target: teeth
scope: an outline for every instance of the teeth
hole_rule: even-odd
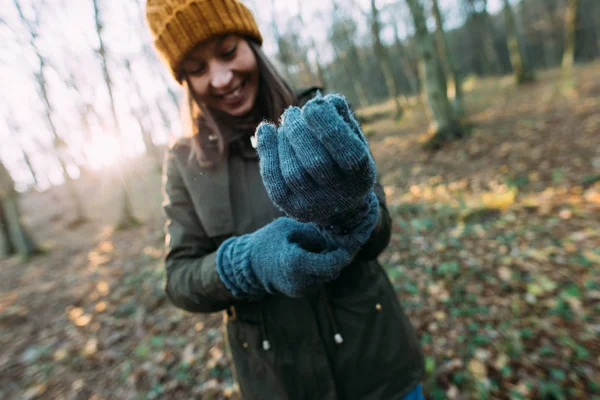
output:
[[[241,87],[239,87],[232,92],[223,96],[223,98],[229,100],[229,99],[233,99],[239,96],[241,91]]]

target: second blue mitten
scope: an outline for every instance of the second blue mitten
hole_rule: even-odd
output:
[[[344,267],[352,261],[352,254],[346,249],[335,246],[312,224],[302,223],[282,216],[254,233],[230,238],[223,242],[217,251],[217,271],[224,285],[236,296],[242,298],[258,298],[265,294],[281,294],[292,297],[298,297],[307,293],[311,288],[336,278]]]

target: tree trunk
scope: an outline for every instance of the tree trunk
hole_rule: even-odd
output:
[[[400,119],[403,114],[403,109],[399,101],[396,80],[394,76],[390,61],[387,56],[377,56],[381,61],[381,66],[383,75],[385,80],[388,93],[388,96],[392,98],[395,108],[395,118]],[[384,57],[383,59],[379,57]]]
[[[435,123],[434,127],[435,133],[429,144],[432,148],[438,148],[445,142],[462,137],[462,130],[459,123],[456,120],[451,106],[448,100],[444,75],[440,73],[441,69],[439,63],[438,55],[436,54],[434,41],[427,28],[426,21],[423,8],[419,0],[407,0],[408,5],[415,25],[415,34],[419,50],[423,71],[424,83],[428,101]]]
[[[454,110],[457,118],[463,118],[465,113],[463,104],[462,85],[461,78],[452,52],[451,52],[447,37],[444,30],[442,17],[437,0],[432,0],[432,10],[436,23],[436,32],[440,47],[445,66],[446,76],[452,80],[454,88]]]
[[[0,257],[6,257],[17,252],[24,258],[40,253],[40,249],[24,227],[20,217],[18,205],[18,194],[14,187],[14,181],[7,170],[1,162],[0,165]]]
[[[577,13],[579,6],[579,0],[568,0],[568,2],[565,13],[565,44],[562,61],[562,66],[563,70],[570,70],[574,64],[576,40],[577,22]]]
[[[370,101],[361,79],[362,71],[361,64],[362,66],[362,61],[359,53],[357,48],[354,43],[351,43],[349,50],[350,61],[351,60],[356,63],[357,70],[356,73],[348,75],[353,77],[353,85],[355,89],[358,96],[360,102],[362,106],[370,106]],[[351,42],[351,38],[349,36],[347,41]],[[347,58],[346,63],[350,62]],[[350,74],[350,70],[348,67],[347,69]]]
[[[18,0],[13,0],[20,19],[28,28],[30,37],[29,42],[36,54],[39,64],[39,69],[36,75],[36,80],[44,103],[46,120],[53,136],[53,146],[55,153],[59,159],[65,184],[75,212],[75,216],[74,223],[79,224],[86,220],[81,200],[75,189],[70,176],[68,172],[58,144],[66,144],[59,136],[53,117],[53,108],[48,96],[45,71],[45,60],[37,46],[37,41],[38,33],[37,26],[32,24],[24,17]],[[37,13],[35,9],[36,15],[35,19],[37,22]]]
[[[352,82],[352,86],[354,90],[355,94],[358,99],[360,105],[367,106],[369,102],[364,90],[360,81],[353,73],[348,66],[348,58],[346,55],[342,56],[336,46],[334,44],[333,48],[336,59],[341,60],[343,67],[346,72],[347,76],[351,77]]]
[[[39,186],[39,181],[37,177],[37,174],[34,169],[32,164],[31,159],[27,151],[22,146],[20,147],[23,158],[27,166],[31,176],[34,182],[34,186],[37,187]]]
[[[311,35],[310,39],[309,48],[314,52],[315,56],[315,64],[317,72],[317,78],[319,82],[319,86],[324,89],[326,85],[325,80],[325,74],[324,69],[320,61],[319,51],[318,51],[316,43]],[[299,23],[300,21],[300,26],[304,26],[304,20],[302,16],[302,0],[297,0],[298,15],[297,16]]]
[[[543,44],[545,63],[546,67],[551,67],[557,64],[559,57],[559,38],[557,38],[558,29],[556,29],[556,4],[552,1],[540,2],[544,10],[543,11],[546,15],[548,28],[545,32],[544,46]]]
[[[482,42],[484,53],[484,57],[486,64],[486,72],[489,74],[496,74],[502,71],[499,58],[494,42],[493,24],[486,7],[479,16],[479,32],[482,36]]]
[[[510,5],[509,0],[504,0],[504,9],[503,11],[506,28],[507,40],[511,63],[513,68],[516,83],[520,84],[534,80],[533,72],[528,65],[523,53],[519,35],[517,31],[513,13]]]
[[[401,64],[410,86],[412,92],[418,95],[419,91],[419,86],[418,77],[415,73],[411,65],[408,61],[406,52],[404,47],[399,36],[397,24],[393,24],[394,32],[394,44],[397,56]]]
[[[485,75],[496,74],[501,71],[498,53],[494,44],[494,36],[493,23],[487,11],[487,0],[462,0],[462,3],[467,12],[466,27],[469,32],[470,47],[474,53],[470,57],[470,64],[477,74]]]
[[[10,235],[8,221],[4,215],[4,203],[1,196],[0,198],[0,259],[6,258],[14,254],[15,254],[16,250],[10,239]]]
[[[357,95],[358,96],[360,105],[364,106],[365,107],[370,105],[370,101],[363,86],[361,82],[360,75],[354,78],[353,79],[353,85],[356,91]]]
[[[592,60],[600,56],[600,27],[598,21],[600,21],[600,7],[597,2],[594,2],[594,6],[590,7],[590,12],[586,12],[582,14],[578,11],[579,16],[576,17],[577,22],[576,23],[577,26],[576,31],[584,31],[585,33],[580,40],[584,44],[582,54],[582,59],[586,61]],[[575,49],[574,53],[577,54],[577,43]],[[576,43],[579,41],[576,38]]]
[[[152,159],[153,163],[158,170],[162,169],[161,168],[161,161],[160,156],[158,152],[157,146],[153,142],[151,134],[146,128],[143,119],[140,114],[136,112],[135,117],[137,121],[140,128],[145,149],[148,156]]]
[[[8,197],[1,201],[3,208],[3,216],[6,220],[8,226],[9,238],[12,245],[21,256],[26,259],[34,255],[41,253],[41,250],[31,236],[22,223],[16,198]]]
[[[173,137],[172,127],[170,119],[159,98],[156,98],[156,108],[158,111],[164,126],[168,133],[168,140],[171,140]]]
[[[381,67],[389,97],[393,99],[395,107],[395,118],[402,118],[403,110],[398,98],[398,87],[387,50],[381,41],[381,28],[379,18],[379,12],[375,2],[375,0],[371,0],[371,31],[374,44],[374,51]]]
[[[271,5],[272,13],[271,26],[277,47],[278,51],[278,58],[282,65],[284,75],[288,82],[295,86],[295,80],[290,68],[292,62],[291,58],[291,54],[289,50],[286,45],[285,40],[279,30],[277,20],[277,16],[275,12],[276,7],[275,2],[277,0],[272,0]]]
[[[72,202],[72,206],[75,217],[73,220],[69,222],[69,226],[72,227],[78,226],[86,221],[85,213],[83,207],[83,205],[77,193],[75,185],[72,179],[68,173],[67,168],[65,163],[59,155],[58,159],[65,176],[65,184],[67,191],[72,199],[76,199],[77,200]]]
[[[32,164],[31,159],[28,152],[25,148],[23,139],[18,141],[20,151],[24,161],[27,166],[29,172],[34,183],[34,187],[39,187],[39,180],[36,172]],[[15,138],[23,138],[23,134],[18,123],[10,116],[7,118],[5,118],[7,125]]]
[[[369,98],[361,80],[362,71],[361,69],[362,61],[354,40],[353,33],[347,29],[346,21],[342,21],[344,27],[340,32],[341,37],[337,38],[342,44],[341,48],[343,54],[340,53],[340,46],[335,42],[338,40],[332,40],[332,45],[336,58],[342,62],[343,67],[346,72],[347,76],[351,78],[353,88],[361,106],[368,106],[370,103]],[[342,14],[345,10],[340,5],[338,0],[333,0],[333,10],[334,16]],[[354,70],[350,68],[350,65],[354,66]]]
[[[121,219],[120,217],[119,221],[116,226],[116,230],[123,230],[132,228],[140,225],[140,221],[134,216],[133,207],[131,201],[131,197],[128,191],[129,190],[127,186],[124,186],[124,189],[121,193],[121,198],[120,205],[121,203],[120,213]],[[124,182],[124,178],[122,175],[121,177]]]
[[[147,155],[151,157],[156,167],[160,170],[162,161],[158,153],[158,150],[152,139],[152,135],[146,128],[144,121],[144,116],[150,116],[150,108],[144,98],[141,88],[132,71],[131,66],[127,59],[125,62],[125,67],[127,71],[129,80],[133,86],[133,90],[139,101],[141,110],[131,110],[139,125],[141,132],[143,141]]]
[[[318,77],[316,77],[310,62],[308,58],[308,52],[304,45],[299,43],[296,47],[300,53],[298,55],[302,73],[302,81],[304,86],[310,86],[314,85]],[[296,39],[299,40],[299,37],[296,36]]]
[[[421,94],[418,73],[417,75],[408,59],[408,55],[403,45],[399,36],[398,27],[396,23],[393,24],[394,36],[394,44],[396,51],[396,55],[402,65],[402,68],[406,78],[410,86],[411,91],[415,96],[420,107],[426,112],[426,107],[423,101],[423,98]],[[408,99],[406,99],[406,104],[409,104]]]
[[[97,52],[101,59],[103,73],[105,83],[109,96],[112,117],[114,126],[119,133],[122,144],[124,140],[119,124],[115,105],[110,74],[107,63],[107,58],[102,35],[103,26],[98,5],[98,0],[92,0],[93,4],[96,33],[99,43],[99,47]],[[135,217],[129,191],[128,177],[128,172],[125,168],[121,168],[121,180],[122,184],[121,191],[121,211],[119,219],[117,223],[117,228],[122,229],[127,229],[136,226],[140,224],[139,220]]]
[[[317,76],[319,83],[319,87],[325,89],[326,85],[325,72],[323,67],[319,60],[320,59],[316,44],[313,39],[311,42],[311,49],[312,47],[314,54],[315,52],[315,61],[317,72]]]

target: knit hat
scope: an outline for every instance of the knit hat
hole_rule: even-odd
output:
[[[148,0],[146,6],[146,19],[152,35],[154,45],[161,59],[166,63],[175,79],[180,83],[180,66],[186,54],[201,42],[212,37],[228,34],[236,34],[249,37],[262,45],[262,37],[251,11],[238,0]]]

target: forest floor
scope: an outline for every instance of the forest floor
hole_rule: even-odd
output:
[[[426,357],[425,393],[429,399],[600,399],[600,126],[599,63],[578,67],[574,79],[564,80],[557,71],[540,72],[537,82],[517,88],[510,77],[467,80],[465,96],[471,129],[469,137],[453,143],[436,153],[428,153],[421,148],[427,137],[427,118],[418,103],[410,107],[400,122],[391,119],[392,103],[382,104],[358,111],[377,162],[395,224],[392,242],[381,258],[420,337]],[[240,398],[231,374],[221,327],[222,315],[194,315],[179,311],[169,304],[163,293],[163,217],[161,211],[160,175],[149,160],[136,160],[131,181],[135,208],[144,225],[128,231],[114,231],[110,226],[117,219],[118,177],[105,173],[89,173],[77,183],[91,221],[76,227],[70,226],[67,199],[61,188],[25,195],[22,202],[27,224],[48,253],[25,262],[15,257],[0,263],[0,399],[69,399]]]

